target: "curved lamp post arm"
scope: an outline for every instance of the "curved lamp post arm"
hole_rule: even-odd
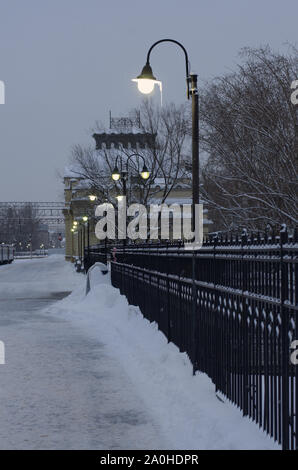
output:
[[[136,153],[134,153],[132,154],[127,157],[126,166],[126,171],[128,174],[128,168],[129,162],[131,158],[136,156],[137,157],[141,158],[143,162],[144,166],[145,165],[145,161],[144,157],[140,154]]]
[[[118,167],[118,160],[120,160],[121,166],[121,171],[122,169],[122,156],[118,155],[116,156],[115,167]]]
[[[175,40],[171,39],[161,39],[153,44],[150,48],[147,54],[147,61],[146,65],[150,65],[150,55],[153,48],[157,45],[164,42],[170,42],[175,44],[179,46],[183,51],[185,56],[186,72],[187,92],[187,96],[188,100],[190,96],[189,85],[190,80],[189,69],[189,61],[187,52],[184,46],[179,42]]]
[[[141,158],[143,162],[144,167],[141,173],[142,178],[146,179],[148,178],[150,174],[147,169],[145,159],[141,154],[137,153],[134,153],[129,155],[129,156],[125,155],[126,159],[125,167],[125,171],[123,171],[122,166],[122,161],[123,155],[117,155],[116,158],[115,167],[117,170],[118,176],[120,172],[120,178],[122,182],[122,186],[123,194],[125,197],[127,194],[127,182],[129,170],[129,163],[132,158],[135,157]],[[119,159],[121,163],[121,169],[119,173],[118,167],[118,163]],[[142,176],[145,174],[147,176]]]
[[[126,157],[126,173],[128,173],[128,168],[129,162],[131,158],[136,156],[137,157],[141,158],[143,162],[144,166],[146,166],[145,159],[141,154],[137,153],[134,153]],[[118,169],[118,162],[120,159],[121,166],[120,170],[122,173],[122,160],[123,156],[121,155],[117,155],[116,158],[115,165]]]

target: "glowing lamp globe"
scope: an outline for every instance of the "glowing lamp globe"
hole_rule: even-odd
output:
[[[140,173],[142,178],[146,180],[149,178],[150,174],[149,170],[147,168],[145,164],[141,173]]]
[[[149,94],[153,91],[155,82],[153,80],[147,79],[136,79],[132,80],[137,82],[138,90],[143,94]]]
[[[143,68],[141,73],[136,79],[132,79],[132,81],[136,82],[138,87],[139,91],[144,94],[149,94],[153,91],[155,83],[158,83],[156,79],[153,75],[153,73],[150,65],[147,63]]]
[[[119,170],[118,169],[116,165],[112,173],[112,178],[114,181],[118,181],[119,180],[121,175],[120,174]]]

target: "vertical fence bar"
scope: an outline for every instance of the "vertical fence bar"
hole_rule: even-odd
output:
[[[248,415],[249,382],[250,372],[250,358],[248,352],[249,342],[248,333],[249,335],[248,316],[248,308],[246,295],[247,287],[247,277],[246,264],[244,258],[244,247],[247,242],[246,234],[243,234],[241,241],[241,264],[242,286],[242,358],[241,371],[243,379],[242,400],[242,407],[244,416]]]
[[[197,363],[197,346],[198,348],[197,341],[197,323],[196,319],[197,315],[197,298],[196,275],[196,267],[195,250],[193,250],[192,257],[192,352],[193,370],[193,374],[194,376],[197,369],[198,364]]]
[[[288,288],[287,283],[287,267],[283,258],[284,254],[283,245],[286,238],[286,232],[281,231],[280,236],[280,274],[281,278],[280,295],[280,310],[282,325],[282,445],[284,450],[289,449],[289,353],[290,349],[289,340],[289,323],[288,312],[284,304]]]

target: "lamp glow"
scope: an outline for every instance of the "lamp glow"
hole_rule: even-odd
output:
[[[97,200],[97,196],[93,195],[89,195],[88,198],[89,196],[89,200],[93,202],[93,201]]]
[[[150,174],[149,170],[147,168],[145,164],[142,171],[140,174],[143,179],[147,180],[149,178]]]
[[[138,78],[136,79],[132,79],[132,81],[136,82],[138,87],[139,91],[144,94],[149,94],[153,91],[156,81],[152,79],[142,78]]]
[[[112,178],[114,181],[118,181],[119,180],[121,175],[120,174],[119,170],[118,169],[116,165],[115,167],[112,174]]]
[[[142,172],[141,175],[143,179],[147,180],[148,179],[150,175],[148,171],[146,172]]]
[[[87,216],[83,216],[82,219],[85,223],[86,222],[88,221],[88,217]]]
[[[154,86],[157,81],[153,74],[152,69],[148,61],[145,66],[143,68],[141,74],[134,79],[131,80],[135,82],[136,82],[138,86],[139,91],[144,94],[149,94],[153,91],[154,87]]]

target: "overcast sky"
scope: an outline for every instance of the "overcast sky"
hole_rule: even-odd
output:
[[[268,43],[276,50],[287,50],[282,44],[289,42],[298,44],[298,0],[189,0],[185,2],[181,0],[104,0],[0,0],[0,79],[6,84],[6,105],[0,105],[0,201],[24,200],[29,201],[53,201],[63,199],[63,187],[56,174],[58,169],[61,173],[67,163],[71,146],[76,143],[94,144],[89,131],[97,119],[108,125],[109,109],[114,116],[125,116],[131,108],[140,105],[141,96],[130,79],[139,74],[145,62],[147,50],[153,42],[166,37],[175,39],[183,43],[188,52],[193,72],[197,73],[201,81],[233,69],[238,61],[237,53],[242,46],[257,46]],[[163,44],[156,48],[151,55],[151,63],[155,76],[163,82],[163,98],[165,102],[173,101],[179,103],[186,99],[184,59],[182,52],[175,45]]]

